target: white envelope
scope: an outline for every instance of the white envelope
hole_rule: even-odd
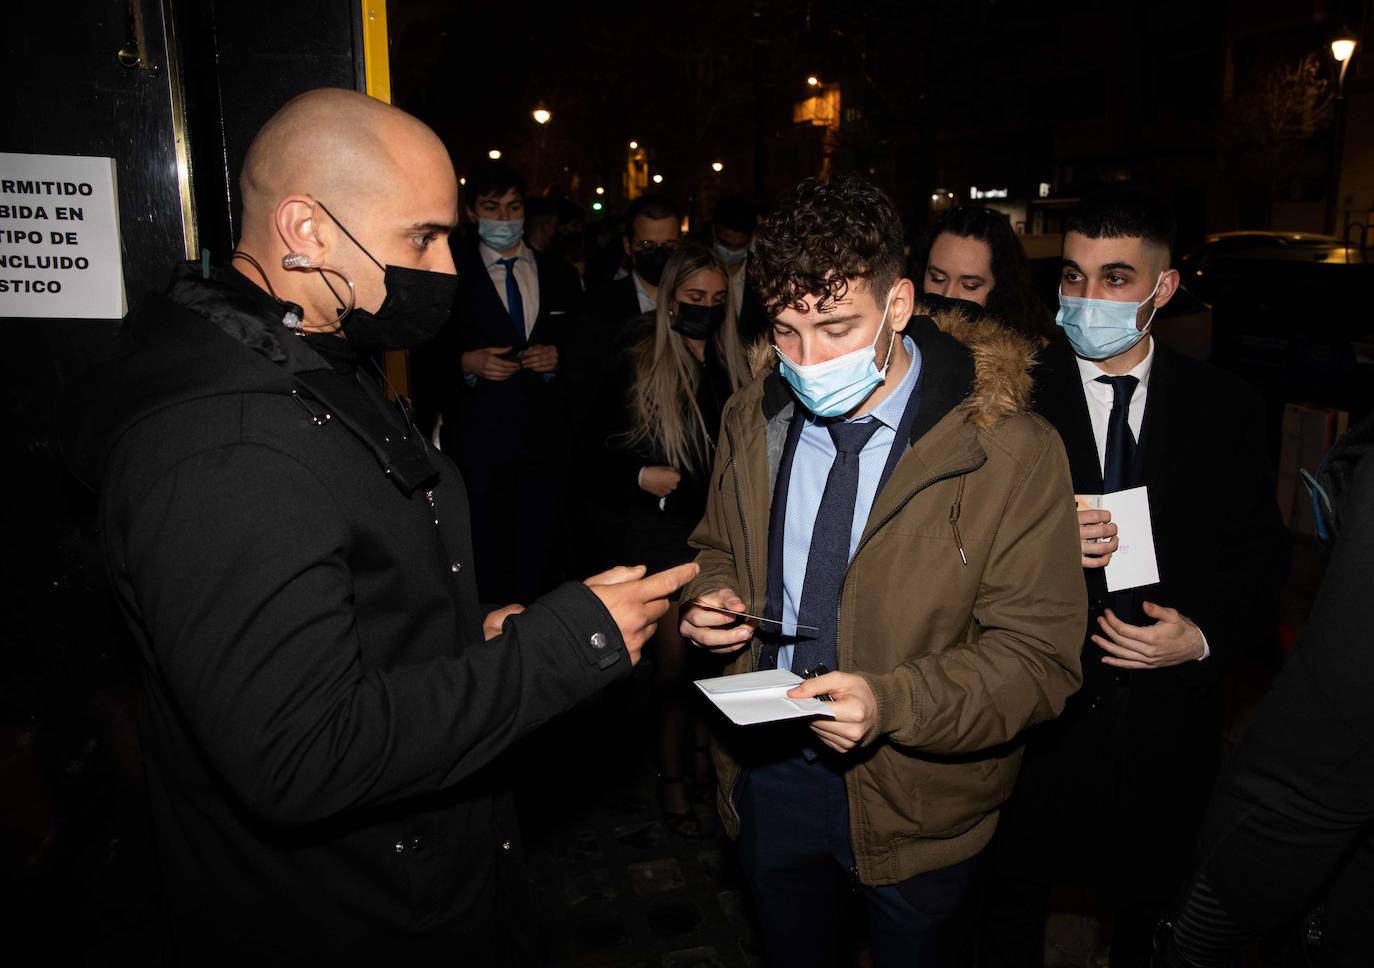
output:
[[[834,716],[826,702],[816,699],[793,700],[786,697],[786,692],[804,680],[788,670],[766,670],[757,672],[699,680],[695,683],[705,696],[714,704],[735,724],[744,726],[812,716]]]
[[[1112,520],[1118,527],[1119,547],[1104,569],[1108,591],[1113,592],[1158,583],[1160,579],[1153,536],[1147,487],[1141,486],[1101,496],[1101,507],[1111,512]]]

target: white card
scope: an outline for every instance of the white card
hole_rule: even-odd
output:
[[[1101,507],[1111,512],[1111,521],[1118,526],[1119,547],[1104,569],[1108,591],[1112,592],[1159,583],[1159,575],[1152,529],[1147,488],[1142,486],[1101,496]]]
[[[744,726],[812,716],[835,716],[826,702],[816,699],[793,700],[786,697],[786,692],[804,680],[788,670],[777,669],[695,681],[698,688],[735,724]]]

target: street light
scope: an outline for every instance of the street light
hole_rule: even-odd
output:
[[[660,174],[654,174],[652,177],[652,181],[656,184],[661,184],[665,178]]]
[[[1340,178],[1342,169],[1345,114],[1343,90],[1345,75],[1357,45],[1356,37],[1344,31],[1330,44],[1333,57],[1340,65],[1335,103],[1336,111],[1333,135],[1326,215],[1326,226],[1328,233],[1335,233],[1340,189]]]
[[[595,193],[599,196],[604,195],[605,191],[604,187],[599,186],[595,189]]]
[[[820,82],[819,78],[815,75],[809,75],[806,79],[807,86],[814,87],[819,86]]]
[[[629,143],[629,148],[632,150],[637,150],[639,147],[638,141],[632,140]]]
[[[1331,41],[1331,48],[1333,56],[1338,63],[1342,64],[1342,76],[1344,73],[1344,65],[1349,61],[1357,44],[1356,38],[1348,36],[1343,36]]]
[[[492,160],[499,160],[502,156],[502,152],[498,149],[493,148],[488,151],[488,157]]]
[[[723,171],[724,166],[722,162],[717,161],[712,163],[711,167],[714,172],[719,173]]]
[[[545,125],[551,120],[552,116],[551,112],[542,104],[532,111],[532,117],[534,121],[540,125]]]

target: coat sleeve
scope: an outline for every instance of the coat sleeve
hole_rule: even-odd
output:
[[[641,468],[657,462],[641,448],[631,447],[626,439],[630,428],[629,397],[634,381],[634,368],[629,352],[619,352],[608,374],[600,381],[591,413],[586,423],[583,444],[585,452],[596,456],[592,464],[597,470],[602,499],[607,505],[623,507],[641,497],[638,476]]]
[[[449,787],[484,767],[521,737],[631,670],[616,623],[592,591],[577,582],[562,586],[506,621],[502,636],[483,643],[475,628],[465,636],[457,623],[481,621],[476,615],[423,621],[405,616],[361,618],[356,612],[349,518],[325,482],[287,454],[262,444],[233,443],[184,459],[124,509],[110,553],[113,576],[140,623],[152,671],[212,766],[247,808],[270,823],[305,823]],[[405,642],[377,641],[381,629],[433,629],[464,641],[415,641],[414,653],[439,656],[411,664],[364,662],[365,654],[403,654]]]
[[[1081,682],[1080,656],[1087,619],[1087,597],[1078,555],[1077,523],[1066,456],[1059,437],[1041,423],[1040,443],[1010,494],[985,565],[973,615],[973,631],[968,640],[936,654],[922,656],[886,674],[865,674],[877,698],[879,730],[897,744],[941,754],[973,753],[1012,740],[1029,725],[1056,717]]]
[[[1261,936],[1292,917],[1326,889],[1328,929],[1339,911],[1361,911],[1360,920],[1368,933],[1368,901],[1369,857],[1374,856],[1374,704],[1374,650],[1369,647],[1374,608],[1369,576],[1374,568],[1374,457],[1364,457],[1343,505],[1344,523],[1306,627],[1216,789],[1202,829],[1199,878],[1185,895],[1182,917],[1199,924],[1188,947],[1207,939],[1209,953],[1223,953],[1220,937],[1236,945]],[[1207,894],[1213,894],[1226,916],[1208,916]],[[1356,904],[1341,905],[1342,896]]]

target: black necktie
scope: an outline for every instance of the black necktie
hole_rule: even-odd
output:
[[[1108,421],[1103,472],[1104,493],[1112,493],[1130,487],[1132,479],[1131,470],[1136,444],[1128,420],[1130,400],[1139,381],[1135,376],[1101,376],[1096,378],[1097,382],[1111,385],[1113,392],[1113,399]]]
[[[521,346],[526,342],[525,318],[521,293],[514,272],[515,263],[519,260],[517,256],[505,259],[498,259],[497,263],[504,266],[506,270],[506,279],[507,309],[512,321],[516,325],[517,339],[514,345]]]
[[[848,566],[851,533],[859,484],[860,452],[880,426],[876,418],[860,423],[834,422],[828,428],[837,452],[828,475],[813,529],[797,620],[798,625],[814,626],[820,630],[813,638],[797,640],[790,669],[799,674],[821,662],[834,671],[837,667],[837,623],[839,598],[844,575]]]

